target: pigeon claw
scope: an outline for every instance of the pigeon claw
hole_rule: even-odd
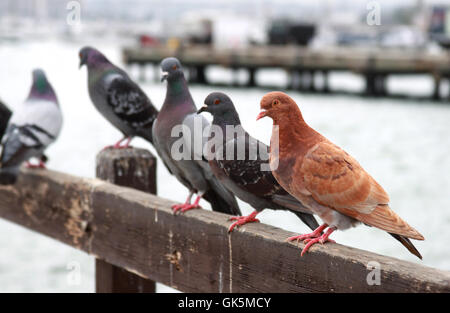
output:
[[[287,241],[291,241],[296,240],[298,245],[299,241],[303,241],[306,245],[302,250],[301,255],[302,257],[308,250],[311,246],[317,243],[319,243],[323,244],[327,242],[335,242],[335,241],[328,238],[335,229],[334,227],[330,227],[326,232],[322,234],[323,230],[329,226],[327,224],[323,224],[320,226],[311,233],[302,235],[294,236],[287,238]]]
[[[33,169],[46,169],[45,163],[41,161],[39,161],[39,164],[33,164],[27,161],[26,164],[26,168]]]
[[[327,231],[326,233],[319,237],[315,238],[309,238],[304,240],[303,242],[307,244],[305,246],[302,250],[301,255],[302,256],[308,251],[311,246],[317,243],[323,244],[327,242],[330,242],[335,243],[335,241],[328,238],[328,236],[332,233]]]
[[[127,137],[123,138],[113,145],[109,145],[103,148],[102,151],[109,149],[124,149],[132,147],[130,145],[130,144],[132,137]],[[124,141],[126,140],[125,144],[121,145],[122,142]]]
[[[125,149],[133,147],[127,144],[128,145],[113,144],[115,145],[110,145],[106,146],[101,150],[105,151],[103,150],[114,149]]]
[[[172,207],[174,215],[178,212],[179,212],[183,213],[192,209],[201,208],[201,207],[199,204],[199,202],[201,198],[201,196],[198,196],[194,203],[192,204],[187,201],[186,203],[182,204],[173,205]]]
[[[185,204],[181,204],[173,205],[172,207],[174,215],[179,212],[183,213],[189,210],[197,208],[202,208],[197,204],[183,203]]]
[[[250,214],[251,215],[245,216],[240,216],[232,217],[228,220],[232,221],[236,221],[229,227],[228,232],[229,233],[231,233],[235,227],[238,227],[248,223],[255,222],[260,222],[259,219],[257,219],[255,218],[258,213],[259,212],[255,211]]]
[[[320,226],[311,233],[307,234],[299,235],[290,237],[286,239],[286,241],[290,241],[297,240],[297,244],[300,241],[302,241],[313,238],[316,238],[322,235],[322,231],[328,226],[327,224],[323,224]]]

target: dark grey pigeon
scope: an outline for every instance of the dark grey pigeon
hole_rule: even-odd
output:
[[[11,110],[1,101],[0,102],[0,143],[4,135],[10,118],[12,114]]]
[[[109,147],[116,148],[127,148],[132,138],[136,136],[142,137],[153,144],[152,133],[152,126],[157,116],[158,112],[150,100],[137,84],[130,79],[127,73],[113,64],[99,51],[91,47],[84,47],[79,51],[80,67],[87,64],[88,74],[88,89],[91,100],[97,109],[109,122],[123,133],[124,137],[114,145]],[[123,145],[120,145],[126,138],[127,142]]]
[[[256,215],[266,208],[277,210],[289,210],[298,216],[312,230],[316,229],[319,225],[310,211],[281,187],[273,176],[268,166],[269,154],[269,147],[251,136],[242,128],[238,113],[229,97],[222,93],[216,92],[210,94],[205,100],[205,104],[197,113],[208,112],[213,115],[213,126],[217,127],[216,133],[211,132],[207,155],[211,169],[221,183],[240,199],[250,204],[256,210],[248,216],[231,218],[237,221],[230,226],[229,231],[238,226],[251,222],[257,222]],[[217,132],[223,133],[222,137],[217,138]],[[261,167],[265,164],[266,168]]]
[[[9,123],[5,137],[2,143],[3,147],[1,155],[0,184],[12,184],[16,181],[20,166],[24,162],[34,157],[39,158],[39,165],[33,166],[28,162],[29,167],[36,167],[45,168],[44,163],[47,159],[44,154],[45,149],[56,140],[60,132],[62,125],[62,116],[56,95],[51,85],[48,81],[45,74],[42,70],[38,69],[33,71],[33,81],[29,95],[25,102],[15,109]]]
[[[215,178],[210,169],[207,161],[203,158],[202,149],[208,138],[202,135],[203,129],[209,125],[208,121],[201,116],[196,115],[197,110],[188,88],[180,62],[174,58],[167,58],[162,61],[163,80],[167,80],[167,91],[165,100],[157,119],[153,127],[153,133],[154,145],[161,158],[169,170],[183,185],[189,189],[189,196],[185,203],[173,207],[175,213],[180,210],[182,212],[199,207],[199,202],[202,197],[209,201],[213,210],[234,215],[241,215],[240,209],[234,196]],[[194,192],[199,195],[192,205],[190,201]],[[180,131],[184,126],[184,132]]]

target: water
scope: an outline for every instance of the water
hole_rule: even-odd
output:
[[[377,99],[332,95],[307,95],[291,92],[310,125],[354,156],[362,165],[389,192],[392,208],[410,224],[418,229],[427,240],[415,243],[425,259],[421,262],[383,231],[362,226],[343,232],[335,233],[333,238],[339,243],[450,271],[450,250],[446,242],[450,237],[450,178],[450,159],[448,155],[450,144],[450,106],[425,101]],[[51,41],[40,43],[20,43],[0,46],[0,97],[12,108],[26,97],[31,81],[31,69],[41,66],[47,73],[59,97],[64,114],[64,124],[60,140],[48,150],[49,168],[81,176],[94,177],[95,155],[104,146],[120,139],[120,133],[101,117],[90,102],[87,91],[86,69],[78,70],[78,51],[81,45]],[[85,254],[52,240],[5,221],[0,221],[0,292],[26,291],[67,292],[94,292],[94,259]],[[244,127],[254,136],[267,143],[270,137],[271,125],[269,118],[256,122],[260,99],[267,91],[260,89],[219,88],[232,98],[240,114]],[[307,228],[291,213],[266,210],[259,215],[260,221],[295,232],[306,232]],[[158,195],[183,202],[187,191],[160,165],[158,171]],[[430,92],[429,78],[425,78],[391,79],[389,87],[418,93]],[[142,84],[144,90],[159,108],[165,95],[165,84],[153,82]],[[356,89],[360,87],[361,82],[351,75],[334,75],[330,83]],[[216,89],[206,86],[192,86],[191,91],[198,107],[208,94]],[[264,82],[278,81],[281,87],[285,79],[283,72],[267,71],[256,78]],[[120,48],[109,44],[99,45],[111,60],[120,64]],[[79,264],[80,282],[70,280],[73,264]],[[227,73],[218,68],[209,73],[218,80],[227,78]],[[136,139],[132,145],[155,150],[142,140]],[[241,203],[244,215],[253,211],[248,205]],[[158,291],[172,291],[166,287],[158,285]]]

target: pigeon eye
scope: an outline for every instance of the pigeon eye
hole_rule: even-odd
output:
[[[218,100],[217,98],[214,102],[214,104],[218,105],[220,102],[219,98]]]
[[[177,68],[176,64],[175,66],[174,64],[172,67],[173,70],[176,70]]]
[[[279,105],[279,101],[275,99],[272,104],[274,106],[275,106]]]

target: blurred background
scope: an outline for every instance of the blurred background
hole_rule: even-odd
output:
[[[165,83],[160,83],[158,62],[166,56],[177,55],[184,65],[194,99],[199,107],[210,92],[219,90],[228,94],[237,106],[244,128],[266,144],[270,141],[271,123],[268,119],[255,123],[261,97],[270,90],[287,91],[298,104],[309,124],[355,157],[390,194],[392,208],[426,237],[425,242],[413,242],[425,258],[421,262],[383,231],[363,226],[335,234],[334,239],[340,243],[450,271],[450,196],[450,135],[449,77],[450,68],[450,1],[412,0],[408,1],[318,0],[313,2],[286,0],[239,1],[235,0],[128,0],[1,0],[0,5],[0,99],[12,109],[26,98],[31,82],[31,70],[37,67],[44,69],[58,96],[64,115],[64,126],[59,140],[48,150],[49,168],[81,176],[95,177],[95,154],[106,145],[114,143],[122,136],[95,110],[88,96],[86,70],[78,70],[78,50],[85,45],[91,45],[102,51],[111,61],[127,70],[159,109],[165,97]],[[94,292],[94,258],[57,242],[0,219],[0,292]],[[259,215],[262,222],[299,233],[307,232],[307,228],[291,213],[266,210]],[[188,191],[160,165],[158,171],[158,195],[183,202]],[[143,140],[135,139],[132,145],[155,150]],[[253,211],[248,205],[241,203],[244,215]],[[174,291],[166,286],[158,285],[158,292]]]

